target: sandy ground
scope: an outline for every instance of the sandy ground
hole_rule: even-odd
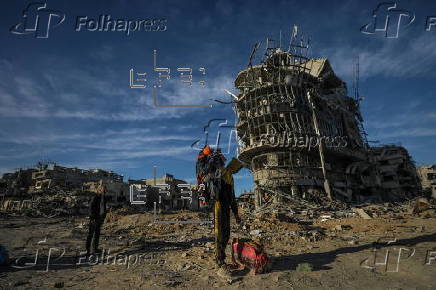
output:
[[[365,220],[358,216],[323,220],[319,218],[302,217],[289,221],[271,220],[271,217],[255,220],[244,215],[245,231],[232,224],[232,236],[245,237],[252,229],[260,229],[257,237],[265,244],[272,261],[272,268],[269,273],[253,276],[246,271],[234,271],[232,281],[227,281],[217,276],[213,258],[213,244],[211,224],[189,223],[185,221],[201,221],[209,218],[206,214],[187,212],[158,215],[158,220],[178,221],[173,224],[155,223],[152,213],[131,213],[119,211],[108,216],[102,231],[101,246],[104,250],[103,256],[95,257],[86,260],[80,252],[84,250],[87,228],[87,219],[82,217],[35,218],[6,215],[0,216],[0,244],[7,247],[12,265],[0,267],[0,289],[45,289],[60,288],[83,289],[156,289],[179,288],[202,289],[218,288],[263,289],[436,289],[436,223],[434,209],[417,215],[404,212],[389,213]],[[304,263],[309,263],[312,269],[297,267]]]

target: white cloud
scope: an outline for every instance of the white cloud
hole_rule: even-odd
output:
[[[0,85],[0,117],[44,118],[74,119],[108,121],[129,121],[162,120],[172,118],[180,118],[196,110],[206,110],[210,108],[183,108],[157,107],[153,105],[152,88],[138,89],[129,88],[127,80],[124,86],[120,86],[119,75],[114,71],[105,71],[105,76],[88,69],[70,67],[66,70],[67,64],[58,64],[58,66],[49,69],[41,76],[30,77],[25,75],[19,75],[13,78],[8,73],[0,72],[0,78],[11,80]],[[208,79],[204,88],[197,84],[189,87],[177,80],[164,85],[158,91],[158,104],[185,105],[210,104],[209,98],[225,98],[224,88],[232,88],[231,78],[224,75]],[[9,87],[9,91],[14,91],[8,93],[6,89],[9,83],[16,83],[16,87]],[[124,75],[128,81],[128,71]]]
[[[434,128],[410,128],[406,129],[400,129],[391,131],[383,132],[382,132],[378,134],[377,135],[382,138],[386,138],[407,137],[432,137],[436,136],[436,129]]]
[[[427,33],[424,32],[416,38],[409,37],[405,35],[398,39],[372,39],[371,44],[375,44],[378,46],[356,47],[349,45],[344,45],[325,49],[321,49],[320,54],[329,58],[335,71],[340,77],[352,78],[353,61],[356,56],[359,56],[360,62],[360,74],[362,78],[366,78],[375,76],[398,77],[406,77],[430,75],[434,75],[434,68],[436,64],[436,39]]]

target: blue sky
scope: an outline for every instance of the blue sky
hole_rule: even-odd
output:
[[[369,140],[377,140],[383,143],[400,143],[407,148],[418,165],[436,163],[436,97],[436,26],[429,31],[425,30],[427,17],[436,15],[436,3],[425,2],[397,1],[397,8],[415,13],[415,20],[408,26],[400,26],[399,38],[385,38],[382,32],[371,35],[360,33],[360,27],[372,21],[372,13],[380,1],[276,1],[274,5],[268,1],[91,1],[47,1],[47,8],[65,13],[65,21],[57,27],[51,27],[47,39],[10,33],[10,28],[23,21],[22,12],[31,1],[8,1],[3,2],[0,20],[0,171],[4,173],[19,167],[28,167],[40,160],[51,160],[66,166],[109,169],[124,175],[126,179],[151,177],[155,165],[159,176],[167,172],[193,183],[196,151],[190,147],[195,140],[204,139],[204,127],[213,119],[227,120],[227,124],[234,122],[234,114],[230,106],[213,102],[208,99],[228,100],[224,88],[234,92],[233,81],[238,72],[246,67],[253,44],[268,37],[278,40],[281,29],[284,43],[293,24],[298,24],[300,31],[311,38],[310,57],[328,57],[338,76],[347,82],[351,95],[352,66],[355,55],[360,57],[360,92],[364,99],[361,105]],[[101,14],[110,15],[112,19],[166,19],[167,31],[125,33],[118,31],[75,31],[77,16],[97,19]],[[153,50],[157,50],[157,65],[171,68],[171,80],[163,83],[157,91],[159,104],[214,105],[210,108],[162,108],[153,105],[151,84],[156,77],[153,67]],[[137,72],[146,72],[150,87],[142,89],[129,88],[129,71],[132,67]],[[189,87],[179,81],[177,68],[188,67],[193,69],[193,86]],[[249,171],[245,170],[236,176],[237,191],[250,188],[252,178]],[[219,121],[213,121],[209,130],[209,138],[215,138]],[[230,134],[230,128],[220,128],[224,143]],[[235,148],[233,144],[229,149],[228,159],[234,154]],[[206,68],[206,75],[199,74],[199,67]],[[199,80],[207,81],[205,88],[198,84]]]

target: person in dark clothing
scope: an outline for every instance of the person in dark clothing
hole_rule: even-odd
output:
[[[225,164],[225,157],[217,150],[213,150],[208,145],[198,154],[197,168],[197,179],[199,183],[205,185],[204,189],[207,200],[213,202],[214,224],[215,252],[215,260],[219,270],[218,274],[226,278],[230,275],[225,262],[225,250],[230,237],[230,210],[234,214],[237,224],[241,222],[235,197],[233,175],[242,168],[242,164],[237,159],[233,158],[226,167]]]
[[[87,255],[93,254],[101,251],[98,249],[101,227],[106,216],[106,199],[105,195],[107,191],[106,187],[101,180],[100,183],[95,195],[94,195],[90,204],[89,213],[90,220],[89,225],[89,229],[86,244]]]
[[[221,267],[225,266],[225,250],[230,237],[230,212],[231,210],[238,224],[241,222],[238,212],[238,208],[235,197],[233,175],[239,171],[242,167],[241,163],[235,158],[225,167],[221,167],[220,172],[221,170],[221,187],[218,196],[215,197],[214,202],[214,217],[215,249],[215,259],[218,266]]]

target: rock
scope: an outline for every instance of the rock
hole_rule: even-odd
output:
[[[425,227],[423,226],[419,226],[415,228],[415,231],[418,232],[424,232],[425,231]]]
[[[330,215],[322,215],[320,216],[321,222],[331,219],[333,217]]]
[[[14,283],[14,287],[22,286],[25,285],[30,283],[27,281],[19,281]]]
[[[361,217],[366,220],[371,219],[371,218],[363,209],[359,208],[353,208],[354,213],[355,212]]]
[[[162,285],[162,286],[169,287],[175,287],[181,284],[181,282],[180,281],[176,281],[168,280],[170,281],[165,281]]]
[[[212,280],[212,276],[208,275],[206,275],[201,278],[201,279],[205,281],[211,281]]]
[[[186,257],[190,255],[186,252],[185,252],[183,253],[182,253],[181,257]]]
[[[348,230],[352,228],[351,226],[347,225],[337,225],[332,229],[335,231],[339,231]]]
[[[252,230],[251,232],[250,230],[250,235],[255,236],[259,236],[260,234],[260,230]]]
[[[418,214],[430,208],[430,204],[426,198],[419,198],[415,203],[412,210],[412,214]]]
[[[298,236],[298,235],[297,231],[290,231],[288,234],[291,236]]]
[[[64,282],[57,282],[54,284],[54,288],[64,288]]]

